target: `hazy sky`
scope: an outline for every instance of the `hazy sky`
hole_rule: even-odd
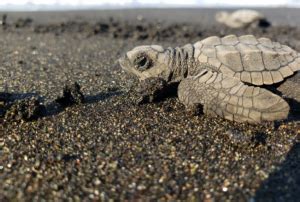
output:
[[[52,4],[69,5],[73,6],[80,5],[100,5],[107,4],[123,6],[142,4],[146,6],[150,4],[153,5],[173,5],[184,6],[182,5],[190,6],[194,6],[217,5],[230,5],[253,6],[265,6],[288,5],[293,5],[290,3],[294,3],[300,4],[300,0],[253,0],[249,1],[235,0],[0,0],[0,6],[7,5],[24,5],[29,3],[36,4],[41,4],[54,5]]]
[[[161,3],[168,4],[196,4],[200,2],[202,0],[183,0],[185,1],[179,0],[171,0],[173,1],[167,0],[0,0],[0,4],[18,4],[20,5],[29,3],[40,4],[69,4],[73,5],[82,4],[86,4],[88,5],[109,3],[110,4],[122,4],[120,5],[135,3],[135,2],[149,4],[157,4]]]

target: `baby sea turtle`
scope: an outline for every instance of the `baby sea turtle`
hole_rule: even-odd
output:
[[[239,28],[246,27],[250,25],[254,25],[255,26],[260,25],[260,23],[265,26],[269,25],[269,24],[266,20],[263,14],[262,14],[257,11],[253,10],[242,9],[240,10],[235,11],[231,13],[230,13],[223,11],[217,13],[215,17],[216,21],[229,27],[234,28]]]
[[[187,107],[193,107],[200,104],[203,108],[204,113],[212,115],[217,115],[229,120],[241,122],[259,123],[260,122],[287,119],[290,109],[289,105],[280,95],[290,95],[299,102],[300,100],[300,92],[290,93],[290,90],[300,88],[300,84],[299,80],[291,78],[300,76],[296,72],[300,70],[300,54],[288,46],[273,42],[267,38],[256,38],[252,35],[237,36],[233,35],[229,35],[222,38],[215,36],[209,37],[194,44],[188,44],[182,47],[164,49],[161,45],[139,46],[128,52],[119,61],[122,68],[138,77],[141,80],[148,79],[154,77],[164,79],[169,85],[179,81],[178,92],[178,99]],[[284,89],[290,89],[286,93]],[[274,88],[273,92],[269,89]]]

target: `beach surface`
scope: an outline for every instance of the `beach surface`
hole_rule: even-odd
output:
[[[173,96],[159,102],[140,105],[133,104],[130,94],[130,88],[137,85],[137,81],[121,69],[117,61],[120,56],[133,47],[143,44],[156,44],[173,47],[195,42],[211,35],[223,36],[230,34],[252,34],[258,37],[267,37],[300,51],[300,12],[296,9],[261,9],[273,26],[266,28],[231,29],[217,24],[214,20],[215,9],[176,9],[61,12],[7,13],[0,28],[0,93],[4,92],[9,93],[9,103],[32,97],[37,98],[45,107],[46,112],[33,121],[9,120],[4,119],[4,112],[0,111],[0,191],[0,201],[15,200],[69,200],[80,201],[117,199],[122,200],[167,200],[186,199],[194,201],[222,201],[226,200],[241,201],[297,201],[300,195],[300,126],[298,114],[294,114],[294,120],[256,125],[232,122],[204,115],[192,116],[187,113],[183,105]],[[85,102],[64,108],[60,107],[55,100],[62,95],[64,86],[78,82],[85,97]]]

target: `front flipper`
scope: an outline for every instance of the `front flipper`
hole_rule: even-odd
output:
[[[290,108],[286,101],[279,96],[263,88],[246,85],[236,78],[230,77],[224,74],[208,70],[204,70],[196,76],[189,77],[181,81],[178,88],[178,96],[180,101],[189,107],[200,103],[203,107],[203,112],[210,115],[217,115],[229,120],[233,120],[239,122],[259,123],[263,121],[271,121],[285,119],[287,118]]]

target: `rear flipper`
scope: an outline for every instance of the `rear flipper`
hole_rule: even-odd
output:
[[[186,78],[179,84],[178,93],[179,100],[188,107],[199,104],[203,105],[203,112],[210,115],[219,116],[229,120],[233,120],[239,122],[259,123],[265,121],[271,121],[285,119],[287,118],[290,110],[288,103],[279,96],[265,89],[259,87],[249,86],[243,83],[239,80],[235,78],[227,76],[221,73],[210,71],[212,70],[204,70],[196,76]]]
[[[300,72],[297,73],[291,77],[285,80],[276,90],[280,92],[285,99],[287,100],[291,107],[291,111],[299,114],[300,112]]]

